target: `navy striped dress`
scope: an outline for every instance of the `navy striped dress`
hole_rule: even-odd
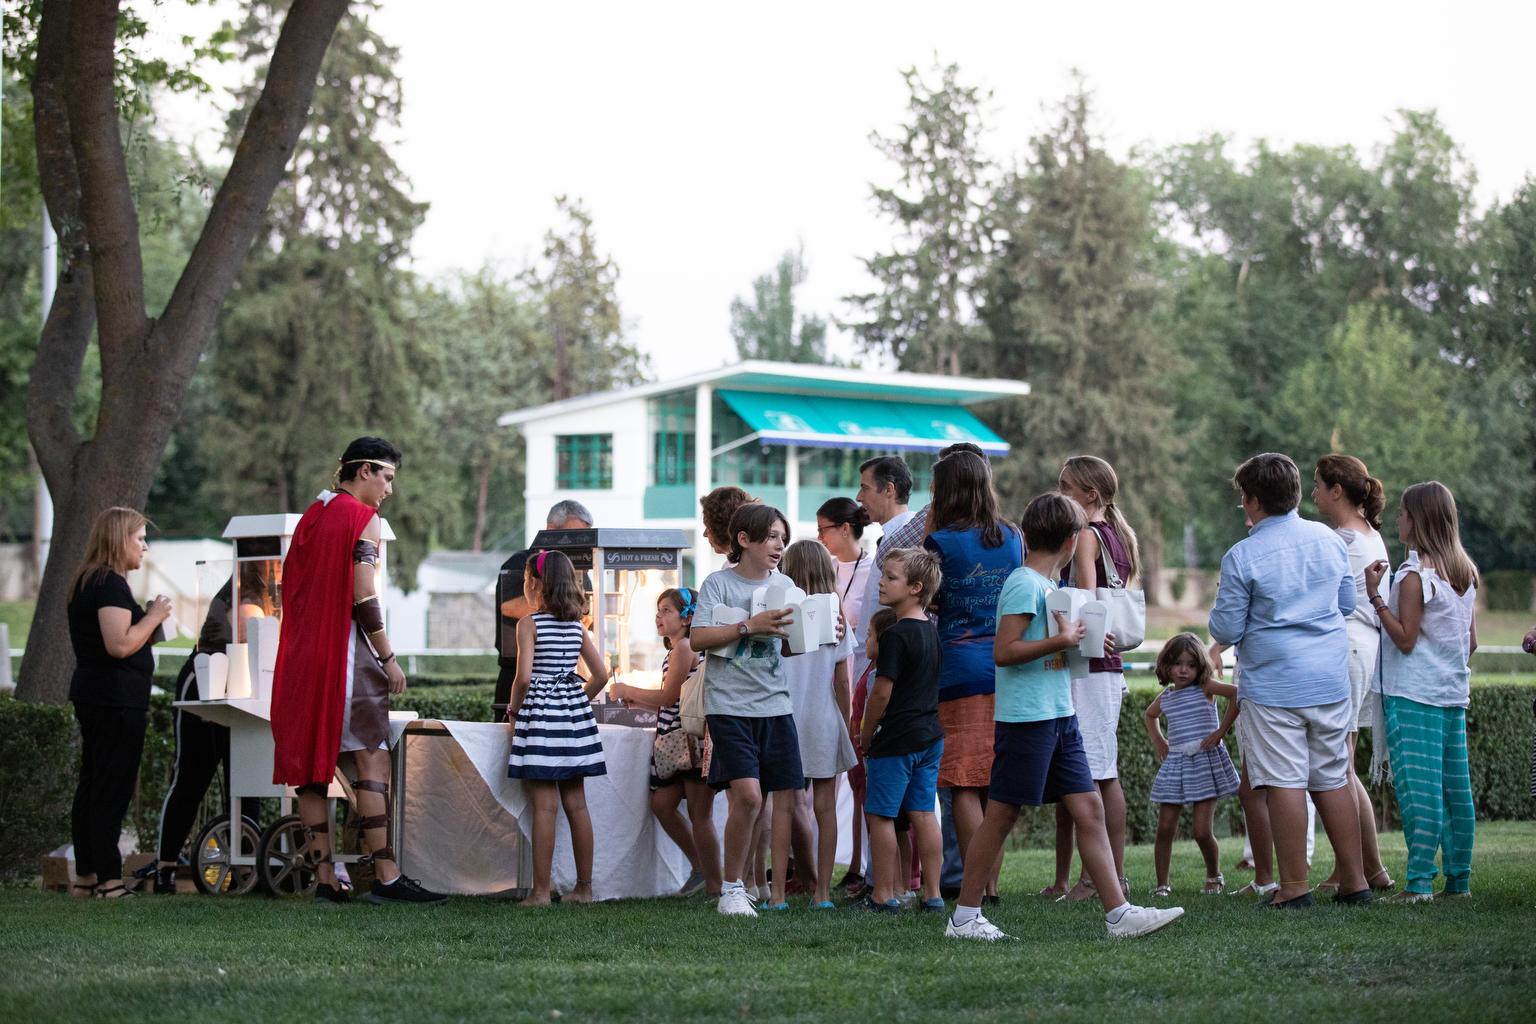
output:
[[[1181,688],[1167,687],[1161,695],[1161,707],[1168,724],[1168,753],[1159,770],[1151,789],[1150,800],[1162,804],[1186,804],[1235,795],[1239,788],[1239,779],[1227,750],[1221,743],[1208,752],[1199,750],[1201,742],[1219,727],[1215,705],[1199,686],[1186,686]]]
[[[515,719],[512,748],[508,766],[508,778],[553,781],[607,774],[597,723],[576,668],[586,630],[580,621],[560,621],[544,611],[531,615],[537,629],[529,689]]]

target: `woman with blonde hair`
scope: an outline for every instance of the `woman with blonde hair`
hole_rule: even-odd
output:
[[[118,843],[124,817],[132,800],[142,753],[154,664],[151,646],[171,612],[171,601],[161,594],[145,609],[137,605],[124,575],[141,567],[147,551],[145,516],[134,508],[110,507],[99,513],[88,538],[85,555],[72,583],[67,609],[69,630],[76,663],[69,691],[81,735],[80,777],[72,805],[71,826],[76,862],[76,891],[105,899],[134,895],[124,886]]]
[[[1089,589],[1100,587],[1126,587],[1141,573],[1138,538],[1116,503],[1119,487],[1118,476],[1110,463],[1091,454],[1069,457],[1060,470],[1058,491],[1082,507],[1090,528],[1079,533],[1077,548],[1061,584]],[[1088,676],[1072,679],[1072,695],[1091,775],[1099,789],[1116,872],[1125,890],[1124,852],[1126,832],[1126,800],[1118,776],[1118,726],[1123,695],[1127,692],[1121,656],[1090,659]],[[1086,875],[1068,890],[1073,843],[1072,819],[1062,804],[1057,807],[1056,878],[1042,894],[1063,896],[1073,902],[1092,898],[1096,891]],[[1105,570],[1113,565],[1113,576]]]

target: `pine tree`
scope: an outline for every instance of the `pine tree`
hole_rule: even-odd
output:
[[[805,363],[827,363],[825,318],[808,314],[796,315],[795,289],[805,282],[807,274],[802,248],[784,253],[773,272],[757,277],[753,283],[753,300],[751,304],[740,298],[733,299],[731,306],[731,332],[739,358]]]

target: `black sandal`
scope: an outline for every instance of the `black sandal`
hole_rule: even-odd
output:
[[[82,890],[85,894],[84,898],[91,898],[95,893],[98,887],[98,883],[92,883],[88,884],[80,883],[73,883],[70,887],[71,893],[75,890]]]
[[[95,898],[104,899],[118,899],[136,897],[136,892],[120,883],[116,885],[98,889],[95,894]]]

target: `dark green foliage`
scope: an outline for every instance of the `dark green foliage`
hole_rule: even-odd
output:
[[[797,318],[794,295],[795,289],[805,281],[807,273],[802,249],[784,253],[773,272],[756,278],[753,283],[753,300],[750,304],[739,298],[733,299],[731,306],[731,332],[739,358],[808,363],[826,363],[826,320],[818,316],[801,313]]]
[[[70,802],[78,775],[78,736],[71,706],[25,703],[6,696],[0,698],[0,880],[37,872],[39,856],[70,840]]]
[[[1533,581],[1531,573],[1511,570],[1495,570],[1481,573],[1482,592],[1490,611],[1530,612],[1532,608]]]

